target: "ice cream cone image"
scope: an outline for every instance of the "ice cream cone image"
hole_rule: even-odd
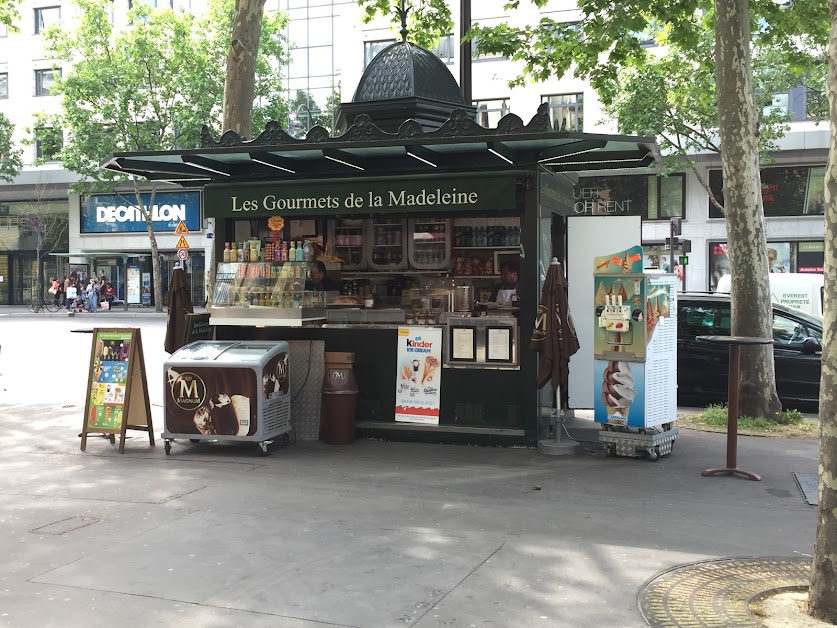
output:
[[[631,263],[628,251],[626,251],[624,259],[622,263],[621,269],[623,273],[631,273]]]
[[[607,411],[607,417],[617,415],[627,419],[632,404],[636,396],[636,391],[634,387],[634,380],[631,374],[629,363],[622,361],[610,361],[603,374],[602,389],[602,401]]]
[[[423,384],[427,381],[432,381],[434,376],[435,372],[439,365],[438,359],[432,356],[427,356],[424,362],[424,366],[421,379],[421,383]]]

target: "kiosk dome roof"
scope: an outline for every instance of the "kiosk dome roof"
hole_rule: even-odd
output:
[[[465,104],[458,84],[446,65],[433,53],[411,42],[402,41],[394,43],[381,51],[375,56],[361,77],[353,99],[354,103],[391,100],[415,97],[455,104]]]

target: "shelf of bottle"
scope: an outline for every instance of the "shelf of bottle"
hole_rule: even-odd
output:
[[[309,260],[290,260],[282,261],[276,260],[272,261],[268,261],[238,261],[220,262],[220,264],[270,264],[274,265],[281,264],[309,264],[312,262]]]
[[[493,279],[501,277],[499,274],[493,274],[491,275],[451,275],[455,279]]]
[[[373,249],[382,248],[403,248],[403,244],[376,244],[372,245]]]
[[[458,246],[454,245],[453,248],[457,250],[514,250],[519,248],[519,245],[488,246]]]
[[[361,248],[364,246],[361,244],[352,245],[340,244],[336,244],[335,243],[334,248]]]
[[[423,245],[432,246],[436,246],[445,245],[448,243],[447,239],[441,238],[437,239],[418,239],[413,241],[413,244],[417,246],[425,246]]]

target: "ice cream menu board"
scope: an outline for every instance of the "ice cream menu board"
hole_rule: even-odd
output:
[[[81,450],[85,450],[88,433],[121,434],[120,452],[124,452],[125,429],[138,429],[149,432],[150,444],[154,444],[148,395],[139,329],[95,329],[93,333],[88,389],[82,433]]]
[[[440,413],[440,389],[442,370],[442,329],[435,327],[398,327],[398,335],[395,421],[438,425]]]
[[[88,429],[120,430],[123,418],[130,363],[129,358],[133,336],[133,330],[127,330],[110,332],[101,330],[96,333],[93,363],[93,376],[88,404],[87,417]]]

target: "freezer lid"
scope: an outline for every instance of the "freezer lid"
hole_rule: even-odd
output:
[[[227,350],[238,343],[238,341],[195,341],[184,346],[171,355],[171,360],[206,361],[211,361],[216,359]]]

